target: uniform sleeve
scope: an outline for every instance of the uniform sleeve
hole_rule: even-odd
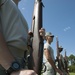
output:
[[[45,44],[44,47],[44,49],[48,49],[49,51],[50,47],[48,44]]]

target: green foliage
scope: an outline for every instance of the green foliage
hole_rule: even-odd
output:
[[[70,73],[70,75],[75,75],[75,73]]]
[[[68,59],[71,64],[71,65],[75,65],[75,57],[72,53],[68,58]]]
[[[69,65],[69,72],[74,72],[75,74],[75,65],[71,65],[70,67]]]

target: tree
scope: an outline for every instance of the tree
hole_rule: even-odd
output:
[[[75,57],[72,53],[68,58],[68,59],[71,64],[71,65],[75,65]]]

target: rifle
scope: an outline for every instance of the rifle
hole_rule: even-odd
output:
[[[32,25],[31,32],[33,33],[32,42],[30,56],[30,61],[29,59],[30,64],[29,65],[29,69],[33,69],[38,75],[41,75],[42,66],[43,54],[43,44],[44,46],[43,38],[44,37],[40,36],[39,31],[42,27],[42,7],[43,5],[42,0],[35,0],[34,7],[34,9],[32,21]]]
[[[65,51],[65,55],[64,59],[65,63],[64,61],[65,65],[65,70],[68,74],[68,69],[67,71],[68,67],[68,62],[66,54],[66,49]]]
[[[61,70],[61,61],[59,59],[60,54],[59,49],[59,44],[58,37],[56,37],[56,47],[57,53],[56,60],[58,64],[59,65],[57,65],[60,70]]]
[[[59,44],[58,37],[56,37],[56,45],[57,55],[57,59],[58,59],[60,55],[59,51],[58,47],[59,49]]]
[[[59,45],[58,37],[56,37],[56,42],[57,52],[57,56],[56,60],[58,63],[57,67],[63,72],[64,72],[64,64],[63,60],[64,60],[63,56],[60,54]]]

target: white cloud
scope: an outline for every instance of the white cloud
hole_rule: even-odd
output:
[[[71,27],[69,26],[65,28],[64,27],[64,31],[67,31],[71,29]]]
[[[22,10],[26,9],[24,8],[23,6]]]

